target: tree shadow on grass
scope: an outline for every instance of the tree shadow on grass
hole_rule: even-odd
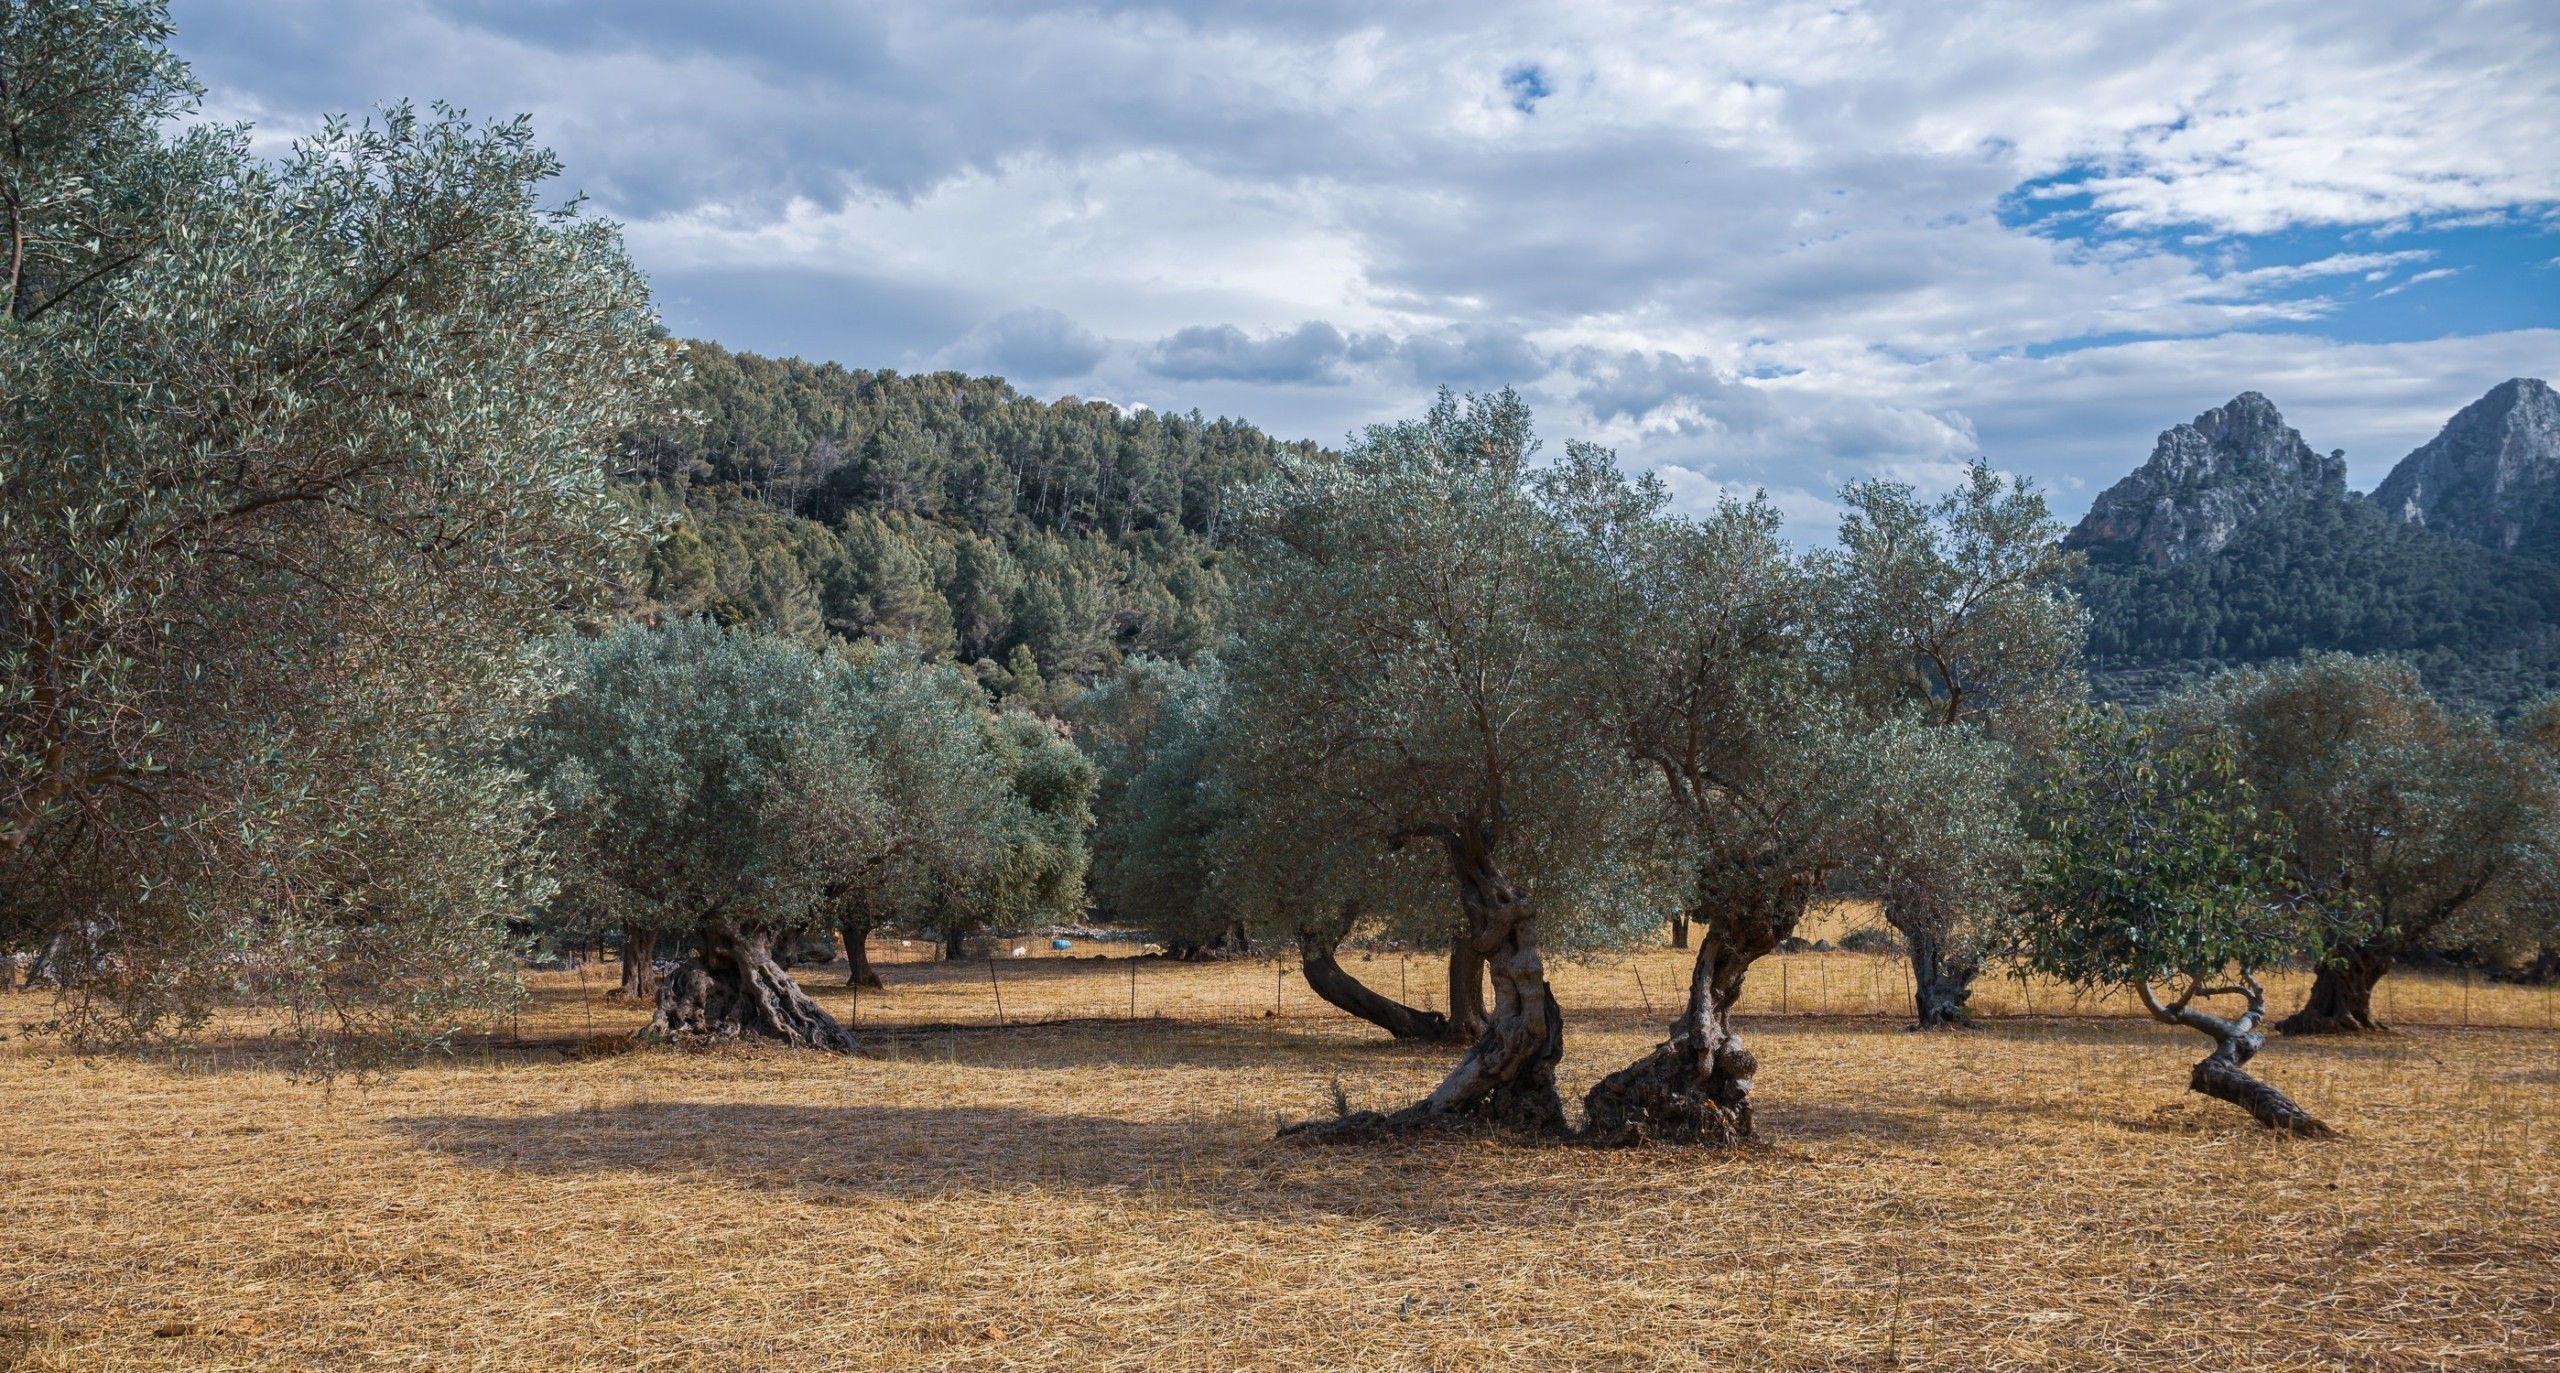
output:
[[[1593,1154],[1463,1139],[1357,1148],[1307,1149],[1274,1142],[1270,1115],[1135,1120],[1005,1106],[823,1106],[685,1101],[650,1102],[529,1116],[437,1115],[391,1122],[417,1146],[485,1170],[558,1176],[624,1173],[658,1180],[783,1194],[810,1206],[843,1206],[874,1202],[944,1202],[995,1197],[1108,1205],[1149,1202],[1242,1220],[1355,1219],[1417,1231],[1494,1224],[1516,1205],[1520,1186],[1532,1185],[1579,1209],[1630,1206],[1641,1198],[1589,1169]]]
[[[1347,1017],[1343,1022],[1278,1021],[1222,1024],[1177,1020],[1073,1020],[997,1026],[856,1026],[857,1053],[871,1060],[925,1059],[1004,1069],[1036,1069],[1189,1067],[1255,1070],[1364,1066],[1385,1061],[1439,1065],[1454,1064],[1464,1050],[1453,1046],[1402,1042],[1352,1029]]]

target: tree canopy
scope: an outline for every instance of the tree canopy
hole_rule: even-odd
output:
[[[2326,1135],[2327,1128],[2278,1090],[2248,1075],[2243,1067],[2264,1045],[2265,993],[2256,973],[2319,948],[2320,928],[2285,864],[2288,831],[2281,816],[2266,811],[2229,747],[2212,735],[2182,735],[2159,723],[2105,710],[2084,718],[2036,800],[2043,862],[2028,896],[2006,924],[2029,967],[2080,986],[2131,988],[2156,1019],[2205,1033],[2217,1047],[2192,1073],[2191,1089],[2240,1105],[2265,1125],[2308,1135]],[[2239,1015],[2226,1019],[2196,1007],[2197,1000],[2237,996],[2246,1003]]]
[[[2326,914],[2333,948],[2305,1008],[2281,1027],[2297,1031],[2374,1029],[2371,989],[2399,958],[2468,913],[2500,899],[2554,840],[2551,828],[2560,800],[2547,759],[2497,732],[2486,720],[2451,713],[2429,695],[2409,666],[2337,654],[2313,654],[2289,663],[2223,674],[2175,698],[2164,708],[2172,719],[2225,740],[2266,805],[2289,821],[2288,860],[2298,880]]]
[[[671,373],[643,284],[611,227],[539,199],[558,166],[519,120],[483,126],[398,106],[372,124],[329,123],[274,163],[252,156],[244,129],[168,127],[192,93],[159,4],[11,4],[0,103],[0,193],[11,227],[7,308],[0,316],[0,860],[13,921],[60,945],[55,972],[107,995],[80,1001],[80,1024],[105,1034],[182,1028],[225,999],[284,999],[311,1028],[379,1015],[409,1030],[449,1028],[461,1000],[425,990],[483,986],[478,975],[352,976],[354,950],[410,951],[455,970],[485,967],[540,880],[509,869],[530,813],[478,759],[528,702],[516,652],[606,591],[641,529],[605,472],[617,439],[657,404]],[[433,833],[462,843],[439,854],[411,847]]]

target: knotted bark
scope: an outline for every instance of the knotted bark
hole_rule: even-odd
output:
[[[2312,989],[2304,1007],[2275,1027],[2287,1034],[2335,1034],[2377,1032],[2385,1028],[2372,1013],[2372,995],[2380,980],[2391,971],[2395,959],[2390,949],[2365,946],[2343,951],[2318,967]]]
[[[1443,1041],[1449,1038],[1450,1020],[1443,1014],[1412,1008],[1371,989],[1338,964],[1336,950],[1358,917],[1357,905],[1346,901],[1334,919],[1309,921],[1298,930],[1302,969],[1311,990],[1334,1007],[1388,1031],[1397,1040]]]
[[[722,918],[705,919],[700,931],[702,951],[661,981],[655,1017],[639,1034],[644,1038],[696,1039],[717,1042],[759,1041],[849,1053],[854,1046],[850,1035],[804,992],[772,954],[772,932],[742,929]]]
[[[1753,955],[1726,946],[1719,930],[1709,923],[1700,939],[1683,1014],[1672,1022],[1670,1037],[1644,1058],[1598,1082],[1585,1096],[1584,1140],[1605,1147],[1624,1147],[1649,1142],[1721,1145],[1737,1145],[1753,1133],[1749,1097],[1757,1059],[1734,1032],[1731,1015]]]
[[[1490,1022],[1486,1001],[1487,970],[1484,957],[1478,953],[1463,930],[1453,937],[1447,972],[1449,1010],[1446,1037],[1452,1043],[1469,1043],[1482,1035]]]
[[[1502,874],[1494,858],[1492,827],[1430,827],[1420,831],[1442,839],[1448,850],[1468,928],[1461,939],[1486,964],[1495,996],[1487,1026],[1462,1060],[1427,1099],[1391,1114],[1367,1112],[1287,1127],[1281,1135],[1313,1142],[1351,1142],[1481,1126],[1534,1135],[1565,1134],[1564,1110],[1554,1085],[1554,1068],[1562,1053],[1562,1016],[1548,985],[1536,941],[1534,900]]]
[[[1750,1098],[1757,1058],[1741,1041],[1731,1020],[1751,965],[1795,933],[1820,874],[1788,863],[1775,853],[1730,852],[1699,874],[1699,906],[1689,917],[1699,936],[1687,1001],[1665,1040],[1644,1058],[1606,1077],[1586,1094],[1583,1139],[1603,1147],[1626,1147],[1650,1142],[1728,1146],[1748,1140],[1754,1131]]]
[[[2280,1090],[2246,1072],[2244,1066],[2264,1048],[2265,1037],[2257,1028],[2264,1018],[2264,992],[2255,979],[2244,973],[2238,988],[2198,988],[2193,986],[2175,1002],[2162,1004],[2147,982],[2136,984],[2142,1001],[2154,1017],[2166,1023],[2194,1029],[2214,1039],[2217,1047],[2191,1073],[2190,1090],[2237,1105],[2264,1126],[2309,1138],[2332,1138],[2336,1133]],[[2245,995],[2249,1008],[2238,1018],[2227,1020],[2190,1007],[2195,996]]]

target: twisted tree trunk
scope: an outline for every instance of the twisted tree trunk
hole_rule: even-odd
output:
[[[654,929],[627,924],[623,929],[621,943],[621,981],[610,996],[618,999],[645,1000],[653,996],[659,983],[654,966],[657,934]]]
[[[848,966],[847,985],[872,989],[884,989],[883,983],[867,956],[867,943],[874,923],[868,918],[847,917],[841,922],[840,931],[847,952]]]
[[[1334,922],[1312,921],[1298,930],[1303,972],[1311,990],[1333,1006],[1388,1031],[1397,1040],[1445,1041],[1449,1036],[1450,1019],[1443,1014],[1415,1009],[1371,989],[1339,965],[1335,955],[1339,943],[1357,919],[1357,906],[1347,902]]]
[[[66,982],[65,966],[72,957],[73,940],[69,931],[57,932],[28,963],[23,980],[24,988],[33,989],[41,985],[60,987]]]
[[[2262,1125],[2308,1138],[2330,1138],[2337,1133],[2272,1085],[2247,1073],[2243,1067],[2263,1049],[2266,1037],[2256,1027],[2264,1020],[2264,991],[2253,977],[2243,972],[2241,988],[2191,988],[2175,1002],[2163,1005],[2146,981],[2136,983],[2140,998],[2157,1020],[2194,1029],[2214,1039],[2217,1047],[2191,1073],[2190,1090],[2240,1106]],[[2246,995],[2249,1009],[2230,1021],[2189,1007],[2194,996]]]
[[[1960,1027],[1971,1022],[1967,1005],[1980,965],[1973,957],[1950,954],[1944,935],[1954,927],[1953,913],[1926,901],[1888,900],[1882,906],[1887,923],[1905,939],[1912,976],[1914,1003],[1914,1030]]]
[[[1584,1139],[1609,1148],[1651,1142],[1724,1145],[1739,1144],[1753,1132],[1749,1097],[1757,1059],[1734,1032],[1730,1014],[1740,996],[1749,964],[1757,955],[1727,946],[1720,930],[1710,923],[1700,938],[1686,1006],[1672,1024],[1669,1038],[1645,1057],[1596,1083],[1585,1097]]]
[[[1502,874],[1493,856],[1491,827],[1431,827],[1424,831],[1444,840],[1468,923],[1462,940],[1483,960],[1493,986],[1494,1002],[1487,1026],[1460,1063],[1427,1099],[1389,1115],[1369,1111],[1287,1127],[1281,1134],[1318,1142],[1345,1142],[1480,1125],[1531,1134],[1558,1135],[1565,1133],[1563,1105],[1554,1085],[1554,1068],[1562,1053],[1562,1016],[1547,983],[1536,942],[1534,901]]]
[[[661,981],[655,1017],[639,1034],[645,1038],[703,1039],[718,1042],[761,1040],[798,1047],[848,1052],[854,1047],[850,1035],[798,985],[772,955],[773,932],[742,928],[722,916],[706,917],[700,928],[701,952]]]
[[[1938,936],[1917,920],[1905,932],[1914,979],[1915,1029],[1957,1028],[1970,1023],[1969,999],[1980,962],[1968,956],[1950,954]]]
[[[1687,1002],[1669,1027],[1669,1037],[1644,1058],[1602,1080],[1586,1094],[1583,1138],[1594,1145],[1622,1147],[1646,1143],[1733,1145],[1752,1137],[1754,1119],[1749,1099],[1757,1058],[1741,1041],[1731,1021],[1751,964],[1780,947],[1801,921],[1819,877],[1817,870],[1792,866],[1776,853],[1735,851],[1700,871],[1698,907],[1690,914],[1700,933]]]
[[[2286,1034],[2326,1034],[2376,1032],[2385,1028],[2372,1013],[2372,994],[2378,983],[2394,967],[2395,948],[2367,944],[2342,951],[2317,968],[2312,990],[2303,1008],[2276,1026]]]

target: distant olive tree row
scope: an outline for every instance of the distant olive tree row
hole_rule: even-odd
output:
[[[1549,1134],[1569,1128],[1553,1077],[1564,1019],[1546,983],[1544,951],[1591,952],[1696,936],[1685,1003],[1655,1051],[1589,1088],[1576,1130],[1592,1141],[1733,1140],[1749,1134],[1755,1059],[1731,1019],[1751,965],[1789,939],[1812,900],[1828,892],[1873,897],[1910,950],[1919,1027],[1962,1024],[1972,982],[1994,961],[2136,993],[2160,1020],[2205,1032],[2216,1044],[2193,1083],[2276,1126],[2317,1134],[2317,1119],[2245,1072],[2268,1012],[2258,974],[2277,964],[2317,966],[2311,1002],[2283,1025],[2296,1033],[2373,1028],[2370,989],[2399,956],[2458,930],[2475,942],[2551,946],[2555,710],[2531,712],[2506,733],[2438,707],[2405,667],[2332,655],[2215,679],[2142,718],[2088,708],[2076,653],[2084,623],[2067,585],[2076,568],[2039,494],[1978,464],[1939,501],[1886,482],[1851,486],[1836,548],[1795,554],[1766,502],[1728,500],[1693,516],[1589,445],[1541,464],[1525,406],[1510,394],[1441,399],[1421,421],[1372,429],[1341,456],[1289,461],[1246,502],[1236,545],[1237,627],[1216,658],[1136,665],[1082,700],[1077,715],[1103,767],[1094,887],[1115,913],[1194,946],[1251,937],[1293,941],[1314,991],[1396,1036],[1466,1046],[1449,1078],[1414,1106],[1303,1127],[1316,1138],[1358,1137],[1487,1122]],[[1422,1011],[1363,985],[1336,957],[1354,935],[1449,950],[1448,1011]]]

